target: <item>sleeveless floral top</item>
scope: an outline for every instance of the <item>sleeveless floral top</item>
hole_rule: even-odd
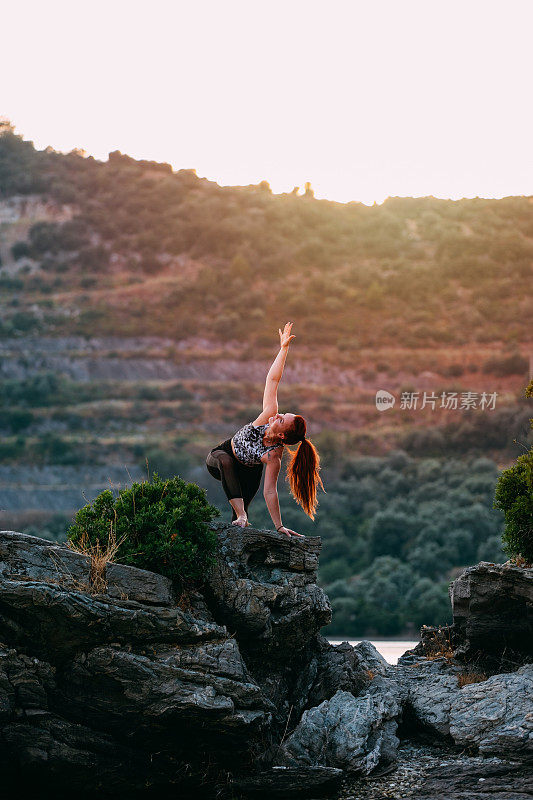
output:
[[[261,463],[261,457],[268,451],[281,447],[281,444],[265,447],[263,444],[263,436],[269,425],[267,424],[256,427],[252,423],[248,423],[236,432],[232,438],[235,454],[240,461],[249,466],[257,465]]]

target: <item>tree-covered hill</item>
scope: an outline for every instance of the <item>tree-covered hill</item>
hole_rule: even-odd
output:
[[[431,198],[390,198],[381,205],[346,204],[314,199],[312,192],[273,195],[267,183],[245,187],[221,187],[187,170],[173,171],[169,165],[136,160],[115,151],[104,164],[77,152],[37,151],[6,124],[0,137],[0,191],[2,199],[38,195],[54,203],[63,221],[39,221],[12,248],[12,258],[33,260],[30,274],[11,268],[3,274],[3,287],[17,286],[25,300],[2,318],[3,335],[21,329],[76,333],[153,334],[185,339],[194,329],[206,337],[222,341],[244,337],[252,344],[267,344],[280,319],[297,319],[300,338],[308,345],[332,345],[353,356],[359,348],[398,345],[411,348],[447,344],[506,342],[518,344],[531,338],[530,327],[533,305],[530,291],[533,257],[533,197],[448,201]]]
[[[208,450],[258,414],[266,371],[275,353],[279,325],[294,319],[296,335],[280,389],[280,410],[303,413],[322,456],[324,486],[316,523],[311,523],[294,504],[280,478],[280,499],[284,521],[296,530],[324,537],[320,577],[334,603],[334,635],[414,634],[418,625],[447,621],[447,583],[461,567],[481,559],[505,560],[499,544],[503,517],[491,505],[498,472],[531,444],[531,403],[523,395],[532,356],[533,197],[447,201],[431,198],[390,198],[380,206],[315,200],[311,189],[274,196],[266,182],[249,187],[221,187],[185,169],[174,172],[168,164],[134,160],[115,151],[104,164],[79,152],[38,151],[5,123],[0,134],[0,526],[61,538],[74,510],[103,489],[140,479],[147,468],[166,476],[179,474],[208,488],[209,498],[227,514],[226,499],[203,465]],[[261,495],[250,510],[254,526],[270,525]],[[394,392],[397,405],[383,413],[376,406],[377,390]],[[400,396],[419,393],[418,407],[401,406]],[[481,395],[497,395],[494,407],[480,407]],[[440,398],[456,395],[460,404],[448,408]],[[436,405],[423,406],[423,393],[438,397]]]

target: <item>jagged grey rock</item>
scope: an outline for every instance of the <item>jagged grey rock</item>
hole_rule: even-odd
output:
[[[369,640],[364,640],[355,645],[354,650],[357,654],[359,658],[360,667],[366,671],[373,673],[375,675],[387,676],[393,675],[395,671],[391,667],[383,656],[379,652],[375,646]]]
[[[204,593],[191,593],[187,609],[179,606],[171,582],[162,576],[122,565],[107,565],[105,590],[93,593],[90,559],[57,544],[12,532],[0,532],[0,642],[0,712],[0,764],[4,782],[14,769],[55,786],[58,780],[77,790],[112,794],[149,785],[194,787],[206,778],[205,769],[235,771],[253,790],[254,780],[275,790],[312,787],[337,776],[336,767],[366,774],[396,759],[397,723],[405,707],[419,726],[491,754],[508,751],[524,759],[529,757],[532,711],[523,702],[524,693],[531,690],[532,675],[526,669],[459,689],[456,672],[460,667],[410,654],[402,657],[397,668],[387,664],[371,643],[331,645],[318,632],[330,619],[329,601],[316,583],[320,539],[289,539],[279,533],[214,524],[220,547]],[[458,623],[474,642],[481,611],[490,616],[477,575],[465,579],[471,593],[466,604],[465,581],[457,595],[458,609],[468,611]],[[280,763],[293,771],[271,769],[278,750]],[[493,593],[494,574],[481,565]],[[515,585],[529,586],[523,573]],[[530,608],[524,600],[521,607],[526,618]],[[279,744],[285,730],[289,733],[280,751]]]
[[[292,654],[302,649],[320,629],[331,621],[331,608],[325,594],[316,584],[320,538],[301,539],[270,531],[213,523],[219,537],[219,551],[216,564],[207,577],[208,589],[216,618],[238,634],[240,645],[260,653],[262,658],[268,653],[270,658],[286,659],[288,646]]]
[[[126,642],[141,644],[156,642],[182,642],[227,637],[227,629],[214,623],[199,619],[177,607],[158,607],[125,600],[120,601],[103,594],[94,596],[86,592],[67,590],[54,582],[17,580],[3,578],[0,592],[0,638],[53,663],[60,663],[72,657],[80,650],[87,650],[101,642]]]
[[[514,673],[496,674],[484,681],[464,686],[454,700],[450,710],[450,732],[457,744],[478,747],[480,754],[502,756],[522,760],[533,760],[533,663],[520,668]]]
[[[48,707],[48,693],[54,685],[54,669],[51,665],[18,653],[13,649],[0,644],[0,722],[8,721],[15,715],[16,709],[28,716],[34,716],[40,713],[45,713]]]
[[[461,669],[458,665],[452,664],[444,658],[438,659],[413,658],[408,659],[400,658],[397,667],[397,675],[404,689],[405,704],[404,715],[411,727],[419,727],[424,733],[433,734],[437,738],[450,735],[450,711],[453,703],[460,691],[458,676]]]
[[[528,656],[533,656],[533,568],[527,569],[506,564],[502,565],[482,562],[467,569],[451,584],[450,589],[455,635],[462,641],[456,652],[459,656],[472,657],[478,652],[498,655],[508,648]]]
[[[183,737],[185,726],[192,734],[198,726],[222,734],[235,734],[241,728],[260,728],[270,721],[269,704],[247,671],[235,640],[229,638],[220,642],[207,642],[194,646],[155,646],[141,652],[108,646],[95,648],[87,653],[79,654],[62,674],[62,695],[61,710],[67,710],[99,728],[119,732],[126,726],[132,730],[132,741],[163,731],[166,738]],[[113,691],[102,692],[102,686],[112,687]]]
[[[334,646],[318,633],[315,647],[307,661],[306,665],[299,675],[295,699],[296,715],[300,715],[304,709],[317,706],[325,700],[329,700],[339,690],[346,691],[356,696],[368,686],[376,675],[392,675],[390,667],[372,643],[365,640],[353,646],[347,641]]]
[[[365,691],[357,697],[348,692],[338,690],[332,698],[305,712],[299,724],[283,745],[278,762],[288,766],[306,765],[311,766],[329,766],[368,775],[378,766],[393,762],[399,741],[396,736],[397,724],[396,720],[401,711],[401,700],[398,686],[394,681],[381,677],[376,677]]]

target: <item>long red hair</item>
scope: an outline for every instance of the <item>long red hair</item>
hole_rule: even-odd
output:
[[[289,462],[287,466],[286,476],[289,483],[291,492],[294,498],[301,506],[306,514],[314,521],[317,504],[317,490],[319,485],[325,491],[319,472],[320,468],[320,457],[316,448],[310,440],[306,438],[306,421],[301,415],[296,415],[290,432],[285,435],[284,443],[290,445],[299,444],[295,451],[287,447],[289,455]]]

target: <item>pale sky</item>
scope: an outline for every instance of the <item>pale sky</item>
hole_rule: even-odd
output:
[[[175,169],[188,168],[225,186],[269,181],[276,193],[310,181],[317,197],[341,201],[382,202],[387,196],[490,197],[533,193],[532,0],[220,0],[90,0],[27,0],[6,5],[2,11],[2,81],[0,85],[0,114],[13,121],[18,132],[40,149],[49,145],[64,152],[78,147],[103,160],[115,149],[136,157],[170,162]]]

